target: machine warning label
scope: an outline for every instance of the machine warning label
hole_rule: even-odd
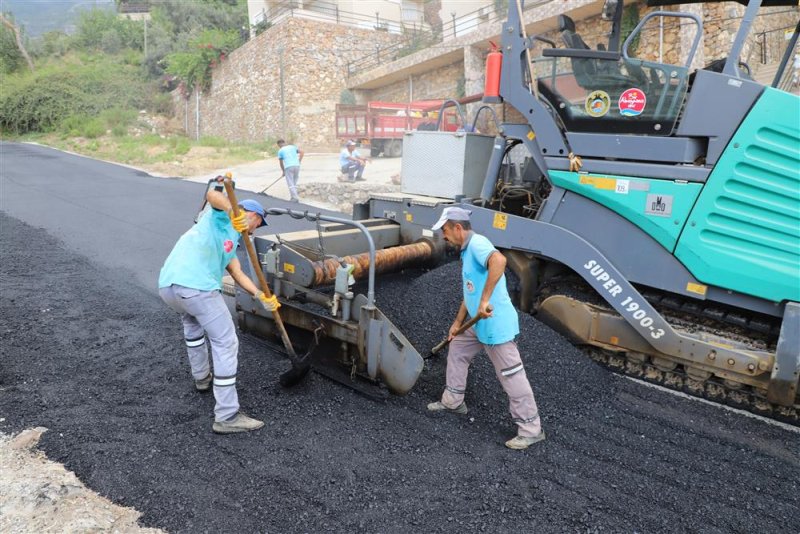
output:
[[[597,189],[616,190],[617,180],[612,178],[603,177],[588,175],[581,175],[579,181],[580,184],[591,185]]]
[[[508,217],[507,214],[501,213],[495,213],[492,226],[497,229],[505,230],[507,226],[507,221]]]
[[[284,263],[283,268],[284,271],[288,273],[294,273],[295,271],[295,266],[292,264],[288,263]]]
[[[685,289],[689,292],[695,293],[699,295],[705,296],[707,291],[707,286],[698,283],[688,282]]]
[[[673,203],[673,196],[671,195],[648,194],[646,198],[645,210],[645,214],[664,217],[670,217],[671,215]]]

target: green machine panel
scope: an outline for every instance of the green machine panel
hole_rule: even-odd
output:
[[[702,184],[691,183],[660,179],[652,179],[624,176],[577,173],[565,171],[551,170],[549,174],[551,181],[556,185],[591,199],[617,213],[639,227],[669,251],[673,251],[686,220],[702,188]]]
[[[731,140],[711,174],[675,250],[675,254],[697,279],[705,283],[778,302],[783,300],[800,301],[800,97],[767,87]]]

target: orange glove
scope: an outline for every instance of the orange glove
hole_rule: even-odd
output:
[[[280,304],[275,295],[268,297],[266,295],[263,291],[259,291],[255,296],[264,307],[268,311],[272,312],[277,311],[280,306]]]
[[[238,217],[233,215],[232,210],[229,214],[231,221],[233,227],[237,232],[242,233],[248,229],[249,227],[245,211],[241,210],[240,209]]]

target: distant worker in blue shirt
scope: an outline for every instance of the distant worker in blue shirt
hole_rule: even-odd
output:
[[[285,176],[290,195],[291,202],[299,202],[299,198],[297,192],[297,184],[299,180],[300,166],[305,152],[295,145],[287,144],[282,138],[277,141],[279,149],[277,155],[282,172],[282,176]]]
[[[469,411],[464,401],[469,367],[476,355],[485,350],[494,367],[496,375],[508,397],[512,420],[518,427],[516,436],[505,443],[508,448],[520,450],[545,439],[538,410],[515,340],[519,332],[518,316],[507,291],[505,276],[506,259],[487,238],[472,231],[469,210],[456,206],[445,208],[432,230],[441,229],[445,240],[461,248],[463,299],[455,320],[449,330],[450,345],[447,359],[446,386],[440,401],[428,404],[428,410],[465,414]],[[474,326],[457,336],[455,334],[464,322],[467,315],[482,317]]]
[[[227,197],[219,190],[210,190],[206,198],[212,208],[201,215],[196,224],[180,237],[161,269],[158,283],[159,294],[164,302],[181,316],[185,343],[196,390],[203,392],[213,389],[215,400],[213,431],[223,434],[252,431],[264,426],[263,422],[240,412],[236,383],[238,360],[238,340],[234,323],[221,293],[223,271],[227,271],[238,285],[251,295],[269,311],[275,311],[280,305],[274,295],[268,299],[243,271],[235,251],[242,232],[266,225],[264,208],[255,200],[248,199],[238,202],[242,209],[237,217],[232,216],[232,207]],[[210,342],[213,364],[213,375],[210,367],[206,339]]]
[[[356,143],[352,140],[348,140],[340,153],[340,166],[342,174],[347,174],[350,182],[363,181],[362,177],[368,158],[361,157],[359,153],[356,149]]]

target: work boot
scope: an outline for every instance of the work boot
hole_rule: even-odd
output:
[[[446,406],[440,401],[437,401],[432,403],[428,404],[427,409],[434,412],[441,411],[445,411],[463,415],[468,413],[468,409],[464,401],[457,407],[452,409]]]
[[[522,450],[526,449],[531,445],[541,441],[545,440],[545,433],[543,430],[536,436],[530,437],[522,436],[518,435],[513,438],[509,440],[505,443],[506,447],[516,450]]]
[[[250,417],[241,412],[238,412],[232,419],[225,421],[215,421],[213,424],[212,429],[215,433],[222,434],[226,434],[251,431],[256,430],[264,426],[264,422]]]
[[[200,392],[206,392],[210,390],[213,379],[213,375],[210,371],[207,376],[201,379],[197,379],[194,381],[196,390]]]

